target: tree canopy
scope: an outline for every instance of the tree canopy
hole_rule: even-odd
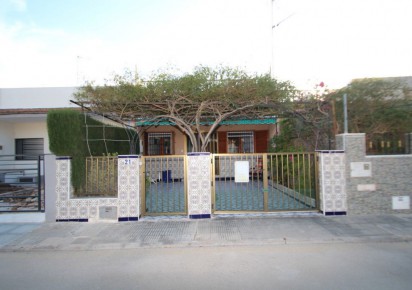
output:
[[[214,69],[207,67],[197,67],[194,72],[179,76],[168,73],[158,73],[145,80],[129,72],[122,75],[117,75],[103,86],[85,85],[76,95],[77,101],[92,111],[105,115],[119,122],[128,124],[136,128],[140,134],[149,127],[167,123],[178,128],[187,135],[193,145],[194,151],[205,151],[213,132],[220,126],[221,122],[230,119],[252,119],[279,116],[289,113],[293,99],[296,94],[294,87],[288,82],[281,82],[273,79],[268,75],[250,75],[241,70],[224,67]]]
[[[281,121],[281,127],[280,134],[276,136],[272,139],[272,147],[276,152],[307,151],[331,149],[333,136],[332,124],[333,116],[333,106],[328,99],[328,90],[321,82],[311,90],[307,91],[301,91],[295,96],[292,108]]]
[[[348,101],[348,122],[349,132],[354,133],[366,133],[367,135],[382,134],[398,134],[412,132],[412,120],[410,117],[412,110],[412,96],[410,87],[399,79],[372,78],[370,79],[361,79],[353,80],[349,85],[330,95],[331,100],[336,100],[336,115],[338,127],[338,131],[342,132],[343,114],[342,96],[346,92]]]

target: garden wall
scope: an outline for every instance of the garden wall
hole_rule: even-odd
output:
[[[370,156],[366,155],[365,134],[342,134],[336,136],[336,140],[337,148],[344,150],[346,158],[346,168],[345,172],[346,178],[347,210],[348,214],[377,214],[400,213],[412,213],[410,205],[410,201],[412,197],[412,154],[396,155],[382,155]]]
[[[72,169],[70,157],[57,157],[53,155],[45,155],[46,181],[46,222],[69,222],[118,221],[138,221],[143,211],[141,207],[141,200],[139,195],[141,186],[145,179],[143,175],[141,156],[135,155],[118,155],[118,192],[117,197],[109,198],[77,198],[73,196],[73,190],[70,177]],[[210,161],[210,153],[193,153],[188,155],[188,217],[194,219],[211,217]]]
[[[139,197],[140,185],[140,156],[134,155],[122,155],[118,156],[118,194],[116,198],[73,198],[73,189],[71,185],[71,157],[57,157],[50,155],[45,157],[46,163],[46,222],[57,221],[63,222],[66,221],[76,221],[80,222],[95,221],[137,221],[140,216],[140,201]]]

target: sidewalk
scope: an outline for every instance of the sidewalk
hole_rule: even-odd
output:
[[[119,249],[150,247],[195,247],[278,244],[327,243],[386,242],[412,242],[412,215],[346,216],[325,217],[319,214],[278,214],[276,215],[239,215],[215,216],[211,219],[197,220],[191,220],[185,217],[144,218],[137,222],[105,223],[17,223],[6,223],[0,224],[0,251],[64,250],[86,250]]]

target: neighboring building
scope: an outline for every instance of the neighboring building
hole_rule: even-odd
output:
[[[23,155],[32,156],[50,153],[46,121],[48,109],[75,107],[75,105],[70,103],[76,88],[72,87],[51,87],[49,88],[14,88],[0,89],[0,155]],[[35,158],[33,157],[15,157],[18,158]]]

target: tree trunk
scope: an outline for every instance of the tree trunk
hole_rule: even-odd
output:
[[[139,140],[139,154],[142,155],[144,154],[144,131],[142,130],[143,131],[138,132]]]

